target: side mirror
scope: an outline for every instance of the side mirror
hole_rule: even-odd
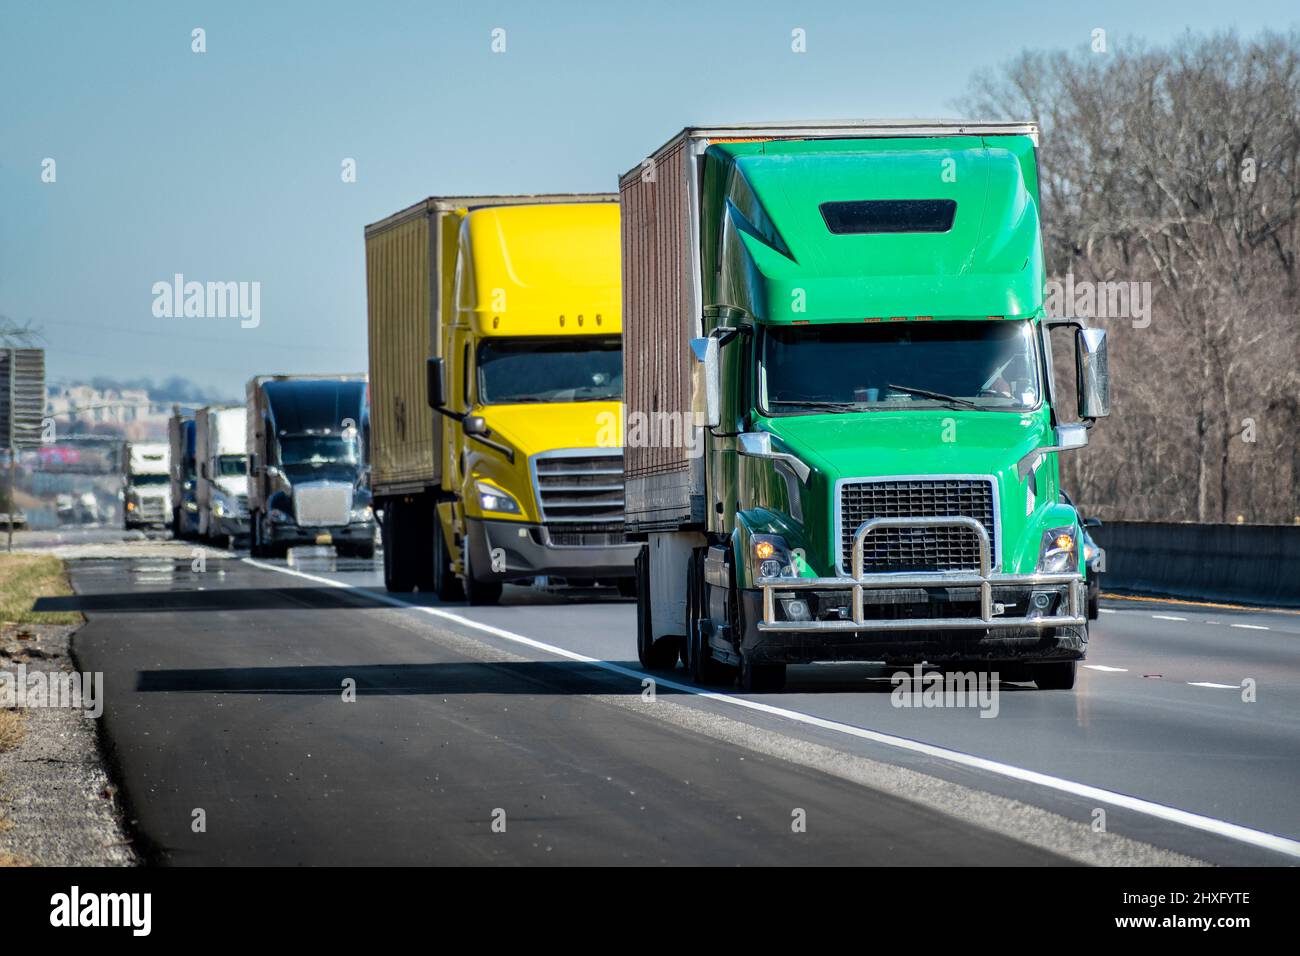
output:
[[[1096,517],[1088,517],[1083,520],[1083,526],[1087,528],[1099,528],[1103,526],[1102,520]]]
[[[439,357],[431,357],[426,360],[426,381],[427,401],[431,409],[440,409],[446,405],[445,387],[443,371],[443,360]]]
[[[247,472],[249,476],[256,477],[260,475],[260,465],[257,453],[249,453],[247,460]]]
[[[200,465],[200,476],[205,479],[209,479],[209,467],[207,462],[202,462]]]
[[[488,437],[492,434],[482,415],[470,415],[465,417],[462,423],[462,429],[466,435],[484,437]]]
[[[691,410],[694,414],[696,424],[710,428],[717,427],[721,422],[721,397],[719,343],[715,337],[691,339],[690,346],[693,361],[691,369]]]
[[[1075,339],[1077,386],[1077,401],[1079,414],[1082,419],[1092,420],[1109,416],[1110,408],[1110,386],[1106,332],[1100,329],[1082,328],[1077,330]]]
[[[737,437],[737,453],[743,457],[760,458],[783,462],[793,470],[801,482],[806,483],[810,475],[810,467],[794,455],[777,450],[773,442],[773,434],[766,432],[744,432]]]

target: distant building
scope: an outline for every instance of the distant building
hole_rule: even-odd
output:
[[[112,434],[119,434],[130,440],[160,439],[165,436],[170,407],[167,403],[154,403],[146,389],[99,389],[83,384],[49,386],[47,390],[47,414],[54,419],[57,431]]]

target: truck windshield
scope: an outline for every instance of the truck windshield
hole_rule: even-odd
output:
[[[238,477],[246,474],[246,455],[224,455],[218,457],[217,464],[218,476],[223,477]]]
[[[170,483],[170,476],[163,474],[132,474],[130,477],[130,484],[134,486],[146,486],[165,485]]]
[[[356,440],[337,436],[292,435],[280,437],[281,463],[287,466],[339,463],[354,464],[358,461],[358,449]]]
[[[969,320],[785,326],[767,327],[761,343],[761,404],[768,414],[807,414],[830,411],[891,410],[946,407],[994,410],[1025,410],[1038,405],[1040,389],[1038,353],[1033,327],[1028,320]]]
[[[618,337],[576,337],[481,341],[477,350],[478,401],[483,404],[598,401],[621,399],[623,392],[621,344]]]

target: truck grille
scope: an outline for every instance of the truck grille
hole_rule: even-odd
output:
[[[144,497],[139,499],[138,506],[138,516],[141,521],[152,522],[165,522],[170,521],[171,516],[168,512],[167,500],[162,497]]]
[[[575,452],[544,453],[534,457],[533,464],[542,519],[545,524],[565,524],[622,523],[624,511],[622,454],[620,450],[612,453],[603,451],[595,453]]]
[[[990,537],[991,563],[997,565],[997,527],[993,480],[989,478],[915,479],[845,481],[840,487],[840,570],[844,575],[850,572],[853,535],[864,521],[878,517],[971,517],[981,522]],[[864,543],[864,571],[886,572],[968,570],[979,568],[979,546],[976,534],[969,529],[955,528],[882,529],[867,536]]]
[[[592,547],[621,545],[626,542],[622,523],[588,525],[574,524],[562,524],[556,527],[547,527],[547,537],[550,545],[562,547]]]
[[[311,482],[294,486],[293,496],[296,522],[301,527],[316,527],[343,526],[348,524],[352,501],[352,485],[336,482]]]

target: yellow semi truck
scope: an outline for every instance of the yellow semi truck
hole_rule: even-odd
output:
[[[616,196],[604,194],[432,197],[365,228],[371,397],[370,438],[374,505],[383,514],[384,580],[390,592],[435,591],[444,600],[466,599],[471,604],[496,603],[504,582],[545,578],[552,584],[617,586],[630,595],[637,546],[625,542],[623,532],[622,395],[620,233]]]

